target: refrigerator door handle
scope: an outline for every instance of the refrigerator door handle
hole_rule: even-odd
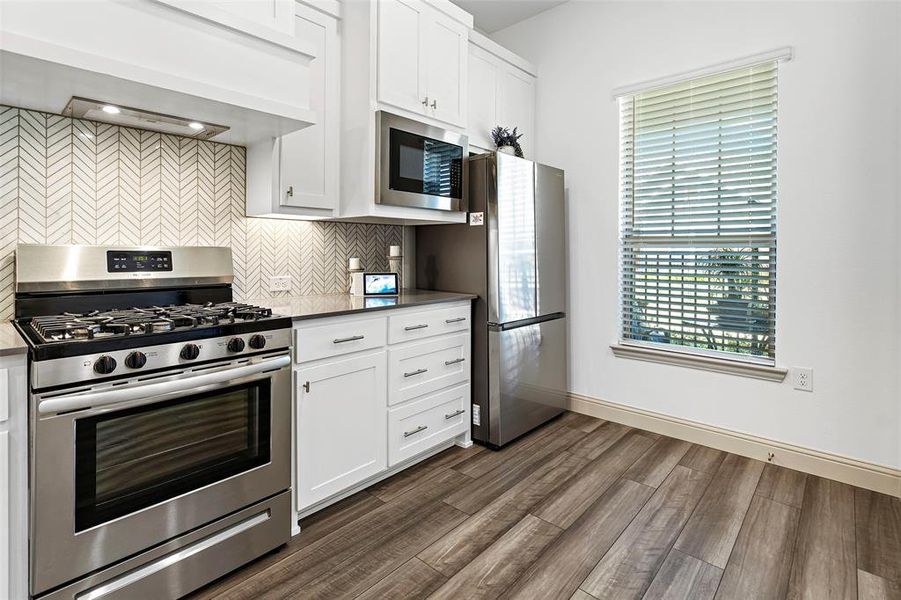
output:
[[[557,312],[536,317],[514,321],[503,323],[488,323],[488,329],[491,331],[506,331],[563,318],[567,315],[562,312]]]

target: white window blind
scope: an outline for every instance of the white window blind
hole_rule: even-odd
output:
[[[621,130],[621,267],[622,339],[626,341],[734,357],[742,355],[772,364],[775,353],[777,83],[777,61],[772,61],[690,80],[620,98]]]

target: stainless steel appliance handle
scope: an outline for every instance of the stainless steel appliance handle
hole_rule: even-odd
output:
[[[75,600],[99,600],[114,594],[181,561],[206,550],[262,523],[272,518],[270,512],[267,510],[215,534],[185,547],[137,569],[103,584],[76,595]]]
[[[338,344],[352,341],[356,341],[364,339],[366,337],[363,335],[357,335],[344,338],[338,338],[333,340],[333,344]]]
[[[429,428],[427,427],[429,426],[422,425],[411,431],[404,432],[404,437],[406,438],[416,434]]]
[[[81,393],[41,400],[38,406],[38,413],[49,414],[132,401],[144,398],[164,395],[187,390],[192,390],[208,385],[217,384],[271,370],[280,369],[291,364],[291,356],[285,355],[279,357],[211,373],[138,386],[117,388],[91,393]]]
[[[411,372],[406,372],[402,375],[406,378],[422,374],[427,372],[429,370],[426,368],[421,368]]]
[[[419,324],[417,325],[407,326],[403,329],[406,331],[410,331],[427,328],[430,325],[426,324]]]

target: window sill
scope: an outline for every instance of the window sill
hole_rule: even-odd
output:
[[[612,344],[611,348],[616,357],[672,365],[722,373],[775,382],[782,382],[788,373],[788,369],[741,361],[695,355],[683,352],[659,350],[636,345],[624,344]]]

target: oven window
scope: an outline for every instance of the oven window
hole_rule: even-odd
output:
[[[196,489],[269,462],[270,456],[270,381],[263,380],[177,400],[76,420],[76,530],[80,531]]]
[[[389,184],[391,189],[421,194],[454,198],[462,198],[462,170],[463,148],[457,145],[391,128],[389,133],[390,151],[390,171]]]

